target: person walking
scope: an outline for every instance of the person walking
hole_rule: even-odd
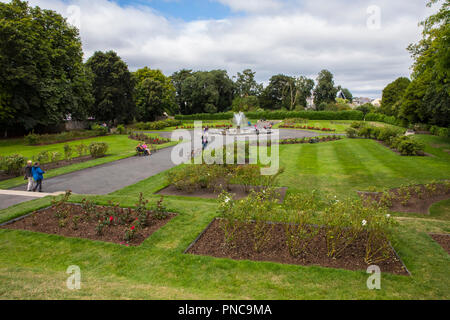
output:
[[[40,167],[39,163],[37,162],[36,162],[32,169],[32,174],[35,181],[35,185],[33,191],[35,193],[38,188],[40,193],[41,191],[42,193],[42,188],[43,174],[45,174],[45,173]]]
[[[33,190],[34,180],[33,182],[32,165],[32,161],[28,161],[24,171],[25,171],[25,175],[24,180],[28,180],[27,191],[30,192]]]

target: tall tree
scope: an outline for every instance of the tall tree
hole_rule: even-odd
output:
[[[185,101],[185,110],[186,114],[201,113],[210,113],[223,112],[229,110],[232,104],[234,93],[234,83],[228,76],[226,71],[222,70],[215,70],[207,72],[197,71],[183,80],[181,87]]]
[[[249,96],[258,96],[261,92],[263,88],[262,84],[258,84],[255,79],[255,73],[250,69],[245,69],[242,74],[238,72],[237,75],[235,85],[236,83],[236,94],[241,98]]]
[[[322,70],[319,74],[317,79],[317,83],[316,87],[314,91],[314,102],[317,107],[323,104],[333,103],[336,101],[336,97],[338,90],[334,85],[333,75],[330,71],[326,70]]]
[[[189,114],[189,112],[187,108],[187,102],[188,98],[182,89],[183,89],[183,84],[185,80],[193,74],[191,70],[185,69],[183,69],[179,71],[174,73],[171,77],[172,82],[176,90],[176,101],[179,107],[180,112],[183,114]]]
[[[450,0],[444,0],[440,9],[436,14],[432,15],[420,24],[423,27],[422,38],[417,44],[413,44],[407,47],[415,61],[413,66],[412,81],[407,90],[400,111],[400,117],[411,122],[426,122],[442,126],[450,126],[450,84],[448,80],[450,77]],[[426,5],[429,7],[441,1],[437,0],[432,0]]]
[[[78,31],[75,27],[69,25],[62,16],[51,10],[42,10],[38,7],[29,7],[26,1],[13,0],[9,3],[0,3],[0,127],[5,128],[21,128],[26,130],[37,129],[56,125],[60,123],[69,115],[76,119],[83,119],[93,101],[89,73],[83,65],[83,54]]]
[[[126,64],[113,50],[105,53],[98,51],[87,61],[87,65],[93,73],[93,90],[95,101],[92,111],[92,114],[97,121],[105,121],[117,124],[132,121],[135,115],[135,106],[133,98],[134,80]]]
[[[314,87],[314,80],[308,78],[303,76],[300,76],[300,77],[296,79],[297,97],[297,99],[296,104],[297,104],[303,107],[307,107],[307,99],[311,97]]]
[[[134,74],[135,80],[137,83],[135,89],[136,113],[136,119],[143,121],[154,121],[158,116],[162,116],[164,112],[172,115],[178,113],[178,106],[176,102],[176,90],[170,78],[165,76],[160,70],[153,70],[146,67],[136,71]]]
[[[382,94],[381,111],[383,113],[390,116],[394,116],[398,117],[400,111],[400,107],[403,101],[403,98],[407,89],[411,82],[408,78],[400,77],[385,87]]]
[[[296,87],[295,78],[281,74],[271,77],[269,85],[265,88],[260,97],[260,105],[265,109],[292,109],[295,105],[297,95],[297,91]]]

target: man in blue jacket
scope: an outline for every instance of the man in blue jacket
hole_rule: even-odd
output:
[[[42,188],[43,174],[45,173],[40,167],[38,162],[36,162],[32,169],[32,174],[35,181],[36,182],[33,191],[34,193],[39,187],[39,192],[42,192]]]

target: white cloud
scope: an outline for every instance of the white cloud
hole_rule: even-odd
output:
[[[56,10],[66,17],[68,5],[78,5],[81,10],[81,35],[86,58],[98,50],[115,50],[128,64],[132,70],[146,66],[160,69],[168,75],[182,68],[198,70],[225,69],[232,75],[246,68],[256,70],[258,80],[266,83],[273,74],[305,75],[315,78],[318,72],[325,68],[334,73],[336,83],[348,88],[356,95],[380,96],[383,87],[398,77],[409,75],[411,60],[406,49],[409,43],[417,41],[420,35],[420,30],[417,25],[429,12],[425,10],[425,3],[421,0],[405,0],[392,2],[387,0],[357,1],[344,0],[338,1],[312,0],[301,1],[291,0],[283,2],[272,0],[255,1],[217,0],[230,6],[233,10],[250,12],[247,16],[233,17],[221,20],[201,20],[189,22],[169,19],[147,7],[139,6],[121,7],[115,3],[105,0],[29,0],[30,4]],[[366,9],[372,3],[381,7],[381,30],[369,30],[366,25],[367,16]]]

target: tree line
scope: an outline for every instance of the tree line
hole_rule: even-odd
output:
[[[415,124],[420,123],[448,127],[450,123],[450,85],[449,81],[450,75],[450,0],[444,0],[439,11],[419,24],[423,27],[422,38],[418,43],[409,45],[408,49],[414,60],[411,78],[401,77],[388,85],[383,91],[381,112],[389,116],[393,116],[401,120],[406,124],[410,123]],[[439,2],[439,0],[432,0],[427,4],[428,8]]]
[[[325,69],[319,74],[316,87],[314,80],[301,76],[297,78],[280,74],[272,77],[267,87],[256,82],[254,72],[248,68],[231,79],[225,70],[197,71],[183,69],[167,77],[160,71],[146,67],[131,73],[126,63],[114,51],[96,52],[84,64],[82,47],[79,31],[55,11],[31,7],[25,1],[13,0],[9,3],[0,3],[0,102],[0,124],[5,130],[42,131],[64,122],[65,119],[80,120],[91,119],[112,124],[127,123],[134,121],[151,121],[166,113],[172,115],[178,114],[213,113],[229,111],[280,110],[303,110],[307,105],[307,100],[315,90],[314,100],[319,110],[325,110],[328,104],[334,104],[338,89],[334,86],[333,75]],[[350,92],[346,89],[347,97],[351,97]]]

